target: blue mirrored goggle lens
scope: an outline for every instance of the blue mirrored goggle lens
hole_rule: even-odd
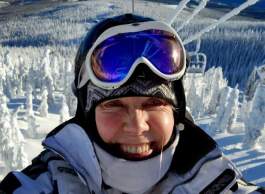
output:
[[[183,69],[184,52],[179,42],[174,35],[168,32],[160,30],[145,30],[147,31],[125,33],[116,35],[112,37],[105,40],[96,47],[93,52],[91,56],[91,61],[92,69],[99,80],[113,83],[121,81],[125,78],[136,59],[140,57],[144,57],[148,59],[161,73],[170,75],[178,72]]]

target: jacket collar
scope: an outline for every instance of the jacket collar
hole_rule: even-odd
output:
[[[56,133],[52,131],[42,143],[44,147],[55,152],[64,158],[65,161],[71,164],[71,165],[78,174],[85,184],[95,191],[100,190],[102,183],[102,179],[100,167],[97,158],[96,158],[93,146],[84,129],[78,125],[74,123],[67,123],[67,125],[63,124],[61,128],[56,127]]]
[[[178,174],[184,174],[190,171],[199,161],[213,151],[215,154],[212,155],[210,154],[208,160],[215,158],[219,156],[221,156],[222,152],[219,149],[216,142],[207,134],[199,127],[194,124],[194,123],[187,119],[183,120],[184,127],[185,125],[184,130],[180,131],[179,143],[175,151],[171,169]]]

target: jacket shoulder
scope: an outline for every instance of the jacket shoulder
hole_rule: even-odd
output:
[[[41,152],[37,157],[32,160],[32,164],[27,167],[20,172],[16,171],[15,171],[8,173],[6,177],[1,181],[0,186],[0,193],[7,194],[11,194],[17,190],[21,191],[18,193],[34,193],[34,190],[36,193],[40,193],[46,190],[52,190],[53,187],[50,173],[48,169],[48,165],[49,161],[54,160],[62,160],[61,158],[49,151],[45,150],[46,151]]]

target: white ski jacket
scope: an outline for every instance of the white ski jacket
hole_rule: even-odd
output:
[[[45,150],[36,158],[32,161],[32,165],[20,172],[12,172],[8,174],[0,184],[0,194],[7,194],[11,193],[18,194],[122,194],[118,190],[107,185],[102,181],[101,170],[92,144],[84,129],[82,128],[72,120],[71,120],[58,127],[47,136],[43,143]],[[179,142],[174,155],[170,169],[162,179],[146,193],[155,194],[212,194],[219,193],[228,194],[232,193],[241,194],[251,193],[252,194],[265,193],[265,190],[254,185],[247,183],[241,179],[241,174],[234,166],[222,153],[218,148],[213,140],[197,126],[187,120],[185,124],[185,129],[181,132]]]

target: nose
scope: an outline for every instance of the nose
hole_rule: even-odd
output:
[[[148,114],[143,110],[134,108],[130,110],[129,109],[128,113],[126,121],[125,120],[124,131],[126,132],[137,135],[141,135],[144,132],[149,130],[149,125],[147,121],[148,119]]]

